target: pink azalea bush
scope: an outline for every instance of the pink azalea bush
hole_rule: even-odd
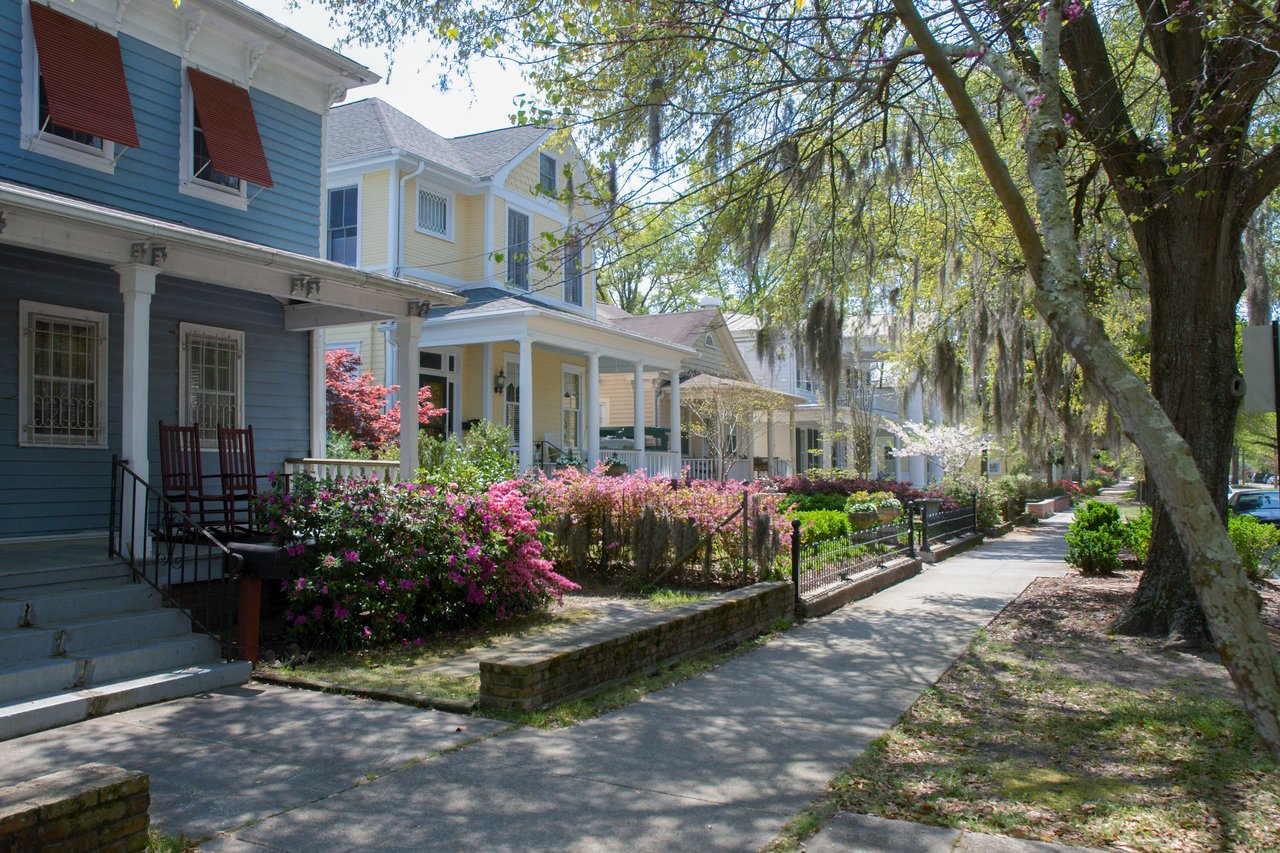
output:
[[[677,522],[685,523],[685,533],[711,539],[714,553],[722,558],[741,554],[742,516],[729,520],[742,506],[744,489],[750,494],[749,526],[754,542],[769,534],[772,550],[789,546],[790,527],[780,522],[780,494],[765,494],[762,482],[675,481],[667,477],[651,477],[640,471],[621,476],[605,476],[605,467],[600,464],[589,474],[570,467],[528,484],[532,496],[558,534],[551,544],[551,555],[560,566],[582,572],[601,565],[625,567],[643,563],[657,570],[665,569],[677,550],[673,530]],[[663,556],[635,554],[645,547],[642,531],[652,529],[667,542]],[[765,529],[766,517],[773,521],[772,529]]]
[[[362,645],[416,641],[429,634],[471,626],[480,621],[505,618],[541,607],[578,587],[554,571],[544,552],[538,526],[517,481],[501,482],[475,494],[411,483],[385,484],[372,479],[325,482],[296,477],[290,492],[272,492],[262,503],[268,529],[293,558],[294,577],[283,584],[288,607],[284,617],[294,639],[306,647],[350,648]]]

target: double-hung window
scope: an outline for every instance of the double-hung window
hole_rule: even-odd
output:
[[[327,251],[328,259],[351,266],[358,266],[358,188],[353,186],[329,190],[328,232]]]
[[[530,290],[530,262],[529,217],[522,213],[509,209],[507,219],[507,280],[510,285],[523,290]]]
[[[106,447],[106,368],[107,316],[102,313],[25,301],[20,301],[19,389],[20,445],[32,446],[80,447],[97,448]]]
[[[544,153],[539,153],[539,186],[542,193],[549,195],[555,195],[557,191],[557,163],[554,158]]]
[[[244,426],[244,334],[240,331],[182,322],[179,328],[180,342],[179,369],[182,385],[180,420],[183,425],[199,424],[201,445],[209,448],[216,447],[216,430],[219,425],[240,428]]]
[[[564,302],[571,304],[581,306],[583,301],[582,244],[579,237],[574,237],[564,244]]]
[[[136,148],[139,144],[119,41],[112,34],[37,3],[29,3],[30,34],[24,34],[22,110],[22,145],[29,150],[108,173],[114,171],[117,144]]]

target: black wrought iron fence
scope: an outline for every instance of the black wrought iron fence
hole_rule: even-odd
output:
[[[825,540],[805,541],[799,520],[792,520],[792,578],[798,600],[815,597],[852,579],[857,575],[898,558],[915,556],[913,514],[909,507],[899,520],[855,532],[848,536]]]
[[[190,617],[195,630],[209,634],[219,641],[225,660],[234,660],[234,583],[241,573],[243,558],[218,540],[214,534],[168,500],[154,487],[132,470],[125,460],[113,459],[109,527],[109,557],[123,559],[131,568],[135,581],[146,583],[158,591],[167,604],[178,608]]]
[[[942,511],[937,505],[926,503],[921,510],[921,528],[920,550],[929,551],[936,544],[967,535],[976,531],[977,498],[975,493],[969,505],[946,511]]]

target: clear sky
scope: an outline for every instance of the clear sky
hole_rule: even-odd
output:
[[[246,4],[314,40],[364,65],[384,78],[382,83],[351,90],[348,101],[369,97],[379,97],[443,136],[450,137],[510,126],[509,115],[515,111],[513,104],[516,97],[531,90],[516,67],[502,68],[494,61],[476,62],[471,67],[474,90],[468,88],[465,82],[453,82],[449,92],[441,93],[435,85],[441,67],[428,62],[434,47],[425,39],[403,44],[397,49],[391,80],[387,83],[388,63],[383,47],[365,48],[353,45],[337,48],[337,42],[345,35],[330,24],[329,14],[308,0],[299,0],[298,8],[292,9],[288,0],[240,0]]]

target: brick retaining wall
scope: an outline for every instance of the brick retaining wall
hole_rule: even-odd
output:
[[[1058,512],[1069,510],[1072,505],[1071,498],[1065,495],[1049,498],[1044,500],[1026,503],[1026,511],[1037,518],[1044,519]]]
[[[106,853],[129,853],[146,850],[149,821],[149,775],[102,764],[85,764],[73,769],[56,772],[0,790],[0,853],[54,851],[102,851]]]
[[[590,693],[707,649],[741,642],[763,632],[778,619],[794,617],[794,595],[790,583],[768,581],[599,630],[568,645],[549,645],[544,649],[524,651],[499,660],[481,660],[479,702],[482,707],[516,710],[532,710]]]

